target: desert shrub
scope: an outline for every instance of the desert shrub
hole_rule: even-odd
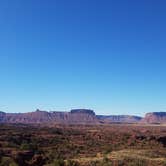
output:
[[[162,166],[166,166],[166,160],[164,160],[162,164],[164,165]]]
[[[79,166],[78,162],[71,160],[67,160],[67,163],[66,161],[65,166]]]
[[[148,165],[148,161],[144,159],[140,158],[133,158],[127,157],[119,161],[118,166],[126,166],[127,163],[127,166],[147,166]]]
[[[8,165],[10,166],[17,166],[19,165],[13,162]]]
[[[107,158],[105,156],[104,159],[101,161],[92,161],[87,165],[90,166],[113,166],[113,162]]]
[[[49,164],[50,163],[54,163],[52,162],[56,161],[60,159],[64,159],[64,158],[63,154],[64,155],[62,152],[61,153],[59,149],[52,149],[54,150],[49,150],[45,155],[47,156]]]
[[[19,137],[15,136],[7,136],[9,137],[4,137],[5,140],[3,140],[7,142],[7,146],[10,147],[16,147],[20,145],[20,141]]]
[[[112,152],[113,151],[113,147],[110,145],[109,145],[105,147],[104,150],[104,154],[107,154]]]
[[[54,145],[62,143],[62,139],[59,137],[55,137],[49,140],[49,144],[54,144]]]
[[[42,165],[46,164],[47,158],[43,155],[35,154],[37,155],[34,155],[30,162],[29,161],[30,165],[35,166],[44,166]]]
[[[0,166],[18,166],[11,158],[7,157],[2,157],[0,162]]]
[[[65,166],[65,163],[63,159],[56,159],[55,161],[54,159],[53,166]]]
[[[98,166],[99,162],[97,161],[93,161],[89,163],[88,166]]]
[[[49,131],[51,134],[62,135],[63,134],[62,130],[57,128],[54,128]]]
[[[22,143],[20,147],[21,150],[26,150],[37,151],[37,149],[38,149],[36,144],[28,143],[30,144],[26,143]]]

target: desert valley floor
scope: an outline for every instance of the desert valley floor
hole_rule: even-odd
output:
[[[0,166],[78,166],[142,166],[162,166],[166,165],[166,127],[159,125],[123,124],[95,125],[60,125],[42,126],[39,124],[32,125],[28,124],[0,124]]]

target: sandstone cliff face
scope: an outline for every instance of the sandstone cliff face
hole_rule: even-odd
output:
[[[95,112],[93,110],[87,109],[73,109],[69,112],[73,113],[77,113],[88,114],[94,116],[95,116]]]
[[[141,122],[144,123],[166,123],[166,112],[153,112],[152,113],[148,113],[145,115],[145,119],[144,117]]]
[[[123,115],[113,115],[107,116],[99,115],[97,116],[99,120],[103,120],[105,122],[110,123],[108,122],[113,123],[135,123],[139,122],[142,118],[138,116]]]
[[[159,112],[147,113],[144,118],[138,117],[140,116],[120,115],[112,115],[108,116],[100,115],[95,115],[95,113],[93,110],[85,109],[75,109],[68,112],[50,112],[38,110],[34,111],[36,112],[20,113],[9,113],[1,112],[0,110],[0,123],[43,123],[72,124],[90,124],[109,123],[162,123],[166,123],[166,112]]]
[[[36,110],[35,112],[23,113],[6,113],[0,112],[0,122],[3,123],[66,123],[70,124],[75,123],[96,123],[97,121],[97,119],[94,112],[91,110],[79,109],[77,110],[73,110],[70,112],[51,112]]]

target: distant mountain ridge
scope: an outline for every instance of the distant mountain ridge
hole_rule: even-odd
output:
[[[95,115],[94,111],[86,109],[82,109],[72,110],[69,112],[52,112],[42,111],[38,109],[34,112],[22,113],[8,113],[0,112],[0,122],[3,123],[65,123],[69,124],[76,123],[96,123],[97,121],[96,115]]]
[[[110,115],[106,116],[102,115],[97,115],[97,118],[100,120],[102,120],[106,122],[121,123],[136,123],[138,122],[143,118],[138,116],[124,115]]]
[[[50,112],[44,111],[38,109],[34,112],[22,113],[7,113],[0,111],[0,123],[27,123],[25,124],[32,123],[41,123],[45,124],[45,123],[66,124],[87,124],[114,123],[162,123],[166,123],[166,112],[157,112],[147,113],[144,118],[138,116],[124,115],[108,115],[110,116],[104,115],[96,115],[94,111],[89,109],[74,109],[69,112],[60,112],[54,111]]]

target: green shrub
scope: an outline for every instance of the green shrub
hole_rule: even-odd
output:
[[[66,164],[64,165],[67,166],[79,166],[78,162],[71,160],[67,160]]]
[[[58,160],[54,160],[54,164],[53,162],[54,166],[64,166],[65,164],[64,160],[60,159]]]
[[[36,151],[37,149],[37,145],[31,143],[27,144],[29,143],[22,143],[20,147],[21,150],[29,150]]]
[[[11,158],[7,157],[2,157],[0,161],[0,166],[18,166]]]

